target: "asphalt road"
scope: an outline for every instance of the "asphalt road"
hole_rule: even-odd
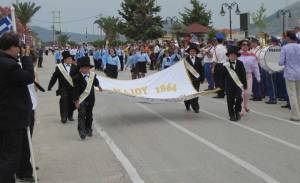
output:
[[[71,122],[64,125],[60,123],[59,118],[58,99],[53,91],[44,94],[40,93],[40,103],[37,115],[37,124],[34,141],[37,162],[41,169],[38,173],[42,182],[48,183],[104,183],[135,182],[158,183],[261,183],[265,182],[274,183],[278,182],[285,183],[300,183],[300,124],[288,121],[288,110],[280,108],[280,104],[276,105],[267,105],[262,102],[252,102],[250,112],[238,123],[229,122],[225,100],[219,99],[213,99],[209,96],[199,98],[201,109],[199,114],[185,111],[183,103],[158,103],[154,104],[138,103],[130,99],[109,94],[97,93],[94,111],[94,122],[95,136],[85,141],[80,140],[76,130],[76,122]],[[47,86],[54,68],[54,61],[52,57],[46,57],[44,67],[39,72],[42,85]],[[120,73],[120,79],[129,79],[129,71]]]

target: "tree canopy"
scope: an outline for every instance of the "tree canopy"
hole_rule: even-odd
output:
[[[13,4],[13,6],[15,9],[16,16],[18,17],[21,23],[25,26],[30,22],[32,17],[41,9],[41,6],[37,6],[34,2],[21,2],[17,4]]]
[[[181,13],[179,13],[181,17],[182,21],[182,23],[186,25],[187,26],[191,24],[196,23],[200,24],[204,26],[210,26],[212,22],[211,20],[212,18],[211,11],[209,10],[207,10],[207,5],[206,5],[203,3],[201,3],[197,0],[191,0],[190,2],[192,6],[192,8],[190,9],[186,7],[185,7],[183,12]]]
[[[160,38],[163,34],[162,26],[163,28],[162,20],[162,16],[156,15],[161,11],[161,7],[156,5],[155,0],[123,0],[121,6],[121,10],[119,10],[119,13],[122,18],[122,22],[120,23],[120,27],[121,33],[125,35],[127,38],[135,40],[145,40]]]

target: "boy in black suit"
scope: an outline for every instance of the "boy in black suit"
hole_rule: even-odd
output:
[[[95,73],[89,70],[93,67],[90,63],[90,61],[89,57],[83,57],[78,60],[79,72],[78,74],[73,77],[74,88],[73,93],[73,97],[75,104],[75,105],[78,110],[78,129],[80,137],[83,141],[88,135],[89,137],[93,136],[92,130],[93,114],[94,113],[92,113],[95,101],[95,91],[94,87],[96,87],[101,91],[102,91]]]
[[[242,100],[243,102],[242,95],[243,89],[247,89],[246,71],[245,70],[243,63],[237,59],[240,55],[239,50],[237,47],[233,46],[233,47],[229,48],[227,54],[226,54],[229,59],[228,61],[223,64],[224,69],[223,76],[224,80],[222,88],[225,86],[225,89],[227,97],[227,103],[230,119],[232,121],[239,121],[241,118],[240,114],[242,107]]]
[[[200,75],[198,78],[188,71],[191,81],[194,87],[197,91],[199,91],[200,85],[201,82],[202,84],[205,78],[204,75],[204,71],[201,58],[197,57],[197,55],[200,51],[197,46],[198,45],[192,44],[191,44],[187,50],[185,51],[189,53],[189,56],[186,57],[187,64],[188,64]],[[186,110],[189,111],[191,106],[195,113],[199,113],[200,105],[199,107],[198,97],[191,99],[184,102],[186,107]]]
[[[73,58],[69,51],[65,51],[62,53],[63,59],[63,63],[57,64],[55,71],[52,76],[48,87],[48,91],[50,91],[58,79],[59,85],[56,94],[61,96],[60,101],[60,109],[61,121],[62,123],[66,123],[68,118],[69,121],[74,121],[73,116],[73,112],[75,108],[72,98],[73,83],[72,78],[77,72],[77,68],[73,63]]]

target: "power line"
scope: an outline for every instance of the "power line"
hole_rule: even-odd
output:
[[[86,17],[84,18],[71,20],[59,21],[62,23],[66,24],[70,23],[74,23],[84,21],[89,19],[96,18],[100,15],[98,13],[98,15]],[[34,21],[43,23],[47,23],[52,24],[53,22],[45,20],[33,19],[32,20]]]

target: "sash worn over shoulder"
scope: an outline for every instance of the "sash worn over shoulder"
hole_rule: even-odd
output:
[[[88,82],[86,87],[82,94],[80,95],[79,100],[79,104],[83,102],[89,95],[92,89],[94,89],[93,84],[93,80],[94,82],[95,76],[96,74],[94,72],[90,72],[90,74]]]
[[[184,61],[186,69],[195,77],[198,78],[200,77],[200,75],[186,60],[185,58]]]
[[[234,81],[237,86],[243,90],[243,85],[240,80],[238,76],[235,71],[231,68],[230,67],[230,63],[228,62],[224,62],[223,64],[229,73],[231,77]]]
[[[63,75],[64,77],[73,88],[73,83],[72,79],[64,67],[62,63],[58,64],[57,65],[57,66],[60,71]]]

